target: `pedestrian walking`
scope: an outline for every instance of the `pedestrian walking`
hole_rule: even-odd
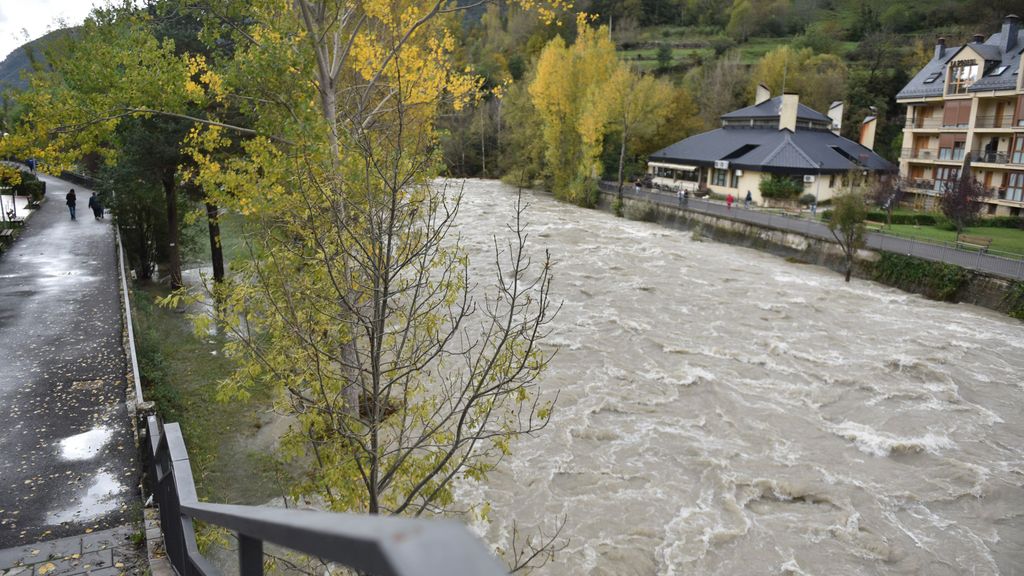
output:
[[[752,194],[750,190],[748,190],[744,201],[744,206],[745,208],[749,208],[749,207],[752,202]]]
[[[93,211],[94,218],[98,220],[103,218],[103,208],[97,195],[96,192],[93,192],[89,199],[88,207]]]
[[[688,205],[688,201],[689,197],[690,194],[688,190],[684,190],[682,196],[682,204],[684,207]]]
[[[731,209],[731,207],[734,201],[734,196],[730,193],[726,196],[727,209]]]
[[[677,196],[678,204],[681,208],[683,206],[684,200],[684,190],[680,189],[677,192]]]
[[[75,191],[72,187],[66,196],[66,204],[70,212],[71,220],[76,220],[76,196]]]

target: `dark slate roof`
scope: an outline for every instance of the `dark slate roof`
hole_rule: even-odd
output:
[[[782,100],[782,96],[777,96],[757,105],[748,106],[722,115],[720,118],[725,119],[743,119],[752,118],[756,119],[773,118],[778,118]],[[820,113],[802,104],[798,104],[797,118],[800,119],[826,122],[831,123],[831,119],[826,115]]]
[[[799,130],[794,133],[787,130],[739,128],[720,128],[684,139],[649,156],[649,161],[706,166],[712,166],[716,160],[729,159],[730,167],[760,171],[786,173],[837,173],[855,169],[868,169],[876,171],[895,171],[895,166],[862,145],[824,130]],[[744,152],[736,156],[737,151]]]
[[[1017,31],[1017,42],[1009,52],[1004,52],[1002,48],[1003,44],[1002,32],[994,34],[983,43],[967,44],[958,48],[950,47],[941,58],[933,57],[897,95],[897,100],[928,97],[935,97],[943,95],[946,66],[952,58],[966,47],[974,49],[989,63],[985,68],[985,75],[974,83],[969,89],[970,92],[998,90],[1011,90],[1015,88],[1017,77],[1014,73],[1018,71],[1019,62],[1024,44],[1024,29]],[[933,82],[927,84],[923,81],[935,72],[942,74]],[[999,77],[990,75],[1001,66],[1008,67]]]

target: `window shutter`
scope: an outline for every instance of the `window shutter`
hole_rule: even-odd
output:
[[[951,126],[955,125],[958,117],[958,101],[946,101],[943,110],[943,126]]]
[[[939,148],[952,148],[954,142],[955,134],[941,134],[939,138]]]
[[[973,100],[971,99],[960,101],[959,105],[957,125],[967,126],[970,121],[970,117]]]
[[[1024,125],[1024,95],[1020,95],[1018,98],[1015,110],[1014,117],[1014,125],[1019,126]]]

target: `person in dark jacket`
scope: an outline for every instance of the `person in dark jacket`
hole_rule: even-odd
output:
[[[66,205],[68,206],[71,218],[71,220],[76,220],[76,196],[75,191],[72,187],[66,196]]]
[[[94,214],[94,218],[98,220],[103,218],[104,211],[96,192],[93,192],[89,200],[88,207],[92,210]]]

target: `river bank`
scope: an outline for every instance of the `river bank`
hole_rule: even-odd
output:
[[[891,252],[862,249],[858,253],[853,272],[855,277],[874,281],[939,301],[974,304],[1007,314],[1015,318],[1024,319],[1024,282],[1010,280],[979,271]],[[677,229],[691,231],[695,236],[733,245],[761,250],[793,261],[825,267],[838,273],[843,272],[843,254],[835,243],[798,232],[767,227],[672,206],[627,198],[624,202],[624,211],[627,217],[656,223]],[[597,208],[613,213],[614,194],[604,192]]]

